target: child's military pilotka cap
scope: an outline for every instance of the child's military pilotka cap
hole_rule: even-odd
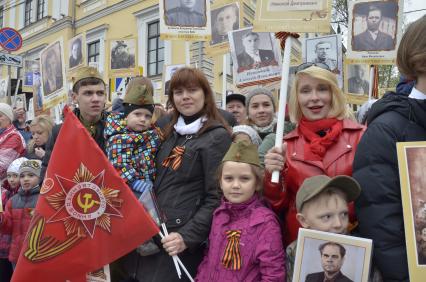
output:
[[[103,83],[103,79],[99,72],[96,68],[88,66],[84,66],[76,70],[75,74],[72,78],[73,85],[76,85],[80,80],[88,78],[95,78],[100,79]]]
[[[130,81],[126,88],[126,92],[125,96],[123,100],[124,112],[126,116],[132,111],[136,109],[143,108],[149,110],[152,114],[154,110],[153,92],[154,92],[153,86],[151,80],[145,77],[141,76],[137,76]]]
[[[229,149],[225,155],[222,161],[223,162],[227,161],[231,161],[251,164],[260,167],[260,162],[258,154],[258,150],[256,146],[253,144],[249,143],[245,141],[238,141],[240,142],[232,143]]]
[[[351,202],[357,199],[361,191],[360,186],[356,180],[351,177],[343,175],[336,176],[332,178],[326,175],[319,175],[307,178],[302,184],[297,193],[296,198],[296,207],[298,212],[300,212],[302,208],[304,203],[305,203],[313,198],[318,195],[327,188],[333,187],[342,191],[347,197],[347,201]]]
[[[19,169],[19,174],[26,172],[29,172],[40,177],[41,171],[41,162],[40,160],[36,160],[32,159],[34,160],[27,160],[23,162],[22,163]]]

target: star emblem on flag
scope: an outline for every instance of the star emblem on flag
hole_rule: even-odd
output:
[[[123,217],[119,210],[122,205],[122,200],[118,198],[119,190],[106,187],[104,183],[104,178],[105,170],[101,171],[95,176],[82,162],[71,180],[67,178],[56,174],[55,175],[60,187],[60,191],[46,197],[47,202],[56,212],[46,221],[49,223],[63,221],[64,223],[67,236],[74,234],[86,234],[93,238],[97,226],[110,233],[111,231],[111,217]]]

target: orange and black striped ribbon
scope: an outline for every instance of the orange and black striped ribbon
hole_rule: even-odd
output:
[[[177,147],[173,148],[171,155],[165,159],[162,163],[163,167],[170,167],[174,170],[176,170],[181,166],[183,155],[185,150],[185,146],[175,146]]]
[[[227,243],[222,259],[222,263],[225,267],[226,268],[233,270],[239,270],[241,267],[240,241],[241,234],[241,230],[228,230],[230,231],[226,231],[227,239]]]

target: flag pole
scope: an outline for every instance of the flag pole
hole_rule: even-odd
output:
[[[278,116],[276,137],[275,140],[275,147],[282,148],[283,137],[284,133],[285,115],[285,111],[287,99],[287,94],[289,75],[290,60],[291,48],[292,41],[291,40],[291,36],[288,36],[285,41],[284,56],[283,55],[281,78],[280,91]],[[273,171],[271,180],[274,184],[279,182],[279,171]]]
[[[185,63],[187,67],[190,67],[190,43],[189,41],[185,41],[185,58],[186,62]]]
[[[222,82],[222,109],[226,110],[226,99],[227,81],[227,61],[226,54],[224,54],[223,57],[223,68],[222,75],[223,73]]]
[[[368,101],[370,101],[372,97],[374,86],[374,67],[372,64],[370,67],[369,84]]]

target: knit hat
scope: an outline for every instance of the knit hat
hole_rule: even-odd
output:
[[[11,106],[5,103],[0,103],[0,112],[7,116],[10,120],[11,122],[15,119],[12,117],[14,117],[13,113],[12,108]]]
[[[348,176],[342,175],[336,176],[332,178],[326,175],[318,175],[305,179],[298,191],[296,197],[296,207],[298,212],[300,212],[302,208],[304,203],[305,203],[313,198],[318,195],[328,187],[333,187],[338,189],[342,191],[347,197],[347,201],[351,202],[357,199],[361,191],[360,185],[358,183],[354,178]]]
[[[19,174],[26,172],[29,172],[34,174],[40,177],[41,171],[41,162],[40,160],[30,159],[31,160],[27,160],[22,163],[19,169]]]
[[[251,100],[254,96],[262,94],[266,95],[270,98],[273,105],[274,113],[276,110],[275,100],[271,91],[265,88],[261,87],[260,87],[250,91],[246,96],[246,102],[247,110],[248,110],[250,103]]]
[[[222,161],[223,162],[227,161],[231,161],[251,164],[260,167],[260,162],[257,147],[253,144],[249,144],[248,142],[240,141],[241,142],[232,143],[228,151],[225,155]]]
[[[21,165],[23,162],[28,160],[28,159],[24,157],[20,157],[22,158],[15,159],[9,166],[7,170],[7,173],[12,173],[19,174],[19,169]]]
[[[78,70],[72,78],[73,85],[74,85],[81,80],[87,78],[97,78],[103,81],[103,79],[102,77],[96,68],[88,66],[84,66],[79,69]]]
[[[144,108],[148,109],[152,113],[154,110],[154,106],[153,95],[154,91],[153,86],[151,80],[145,77],[141,76],[137,76],[131,80],[127,86],[125,96],[123,101],[124,111],[126,116],[132,111],[139,108]]]
[[[251,126],[245,125],[237,125],[239,126],[234,126],[233,129],[232,137],[233,137],[238,134],[241,133],[247,134],[250,138],[252,143],[258,146],[262,143],[262,140],[257,132]]]

